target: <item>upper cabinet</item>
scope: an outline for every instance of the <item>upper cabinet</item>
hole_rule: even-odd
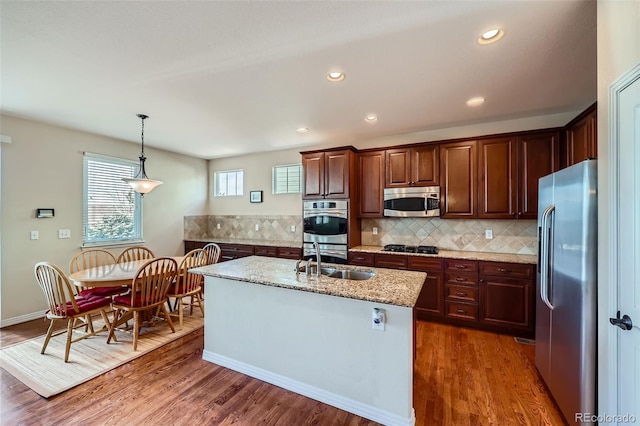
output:
[[[442,218],[477,218],[477,166],[476,141],[460,142],[444,143],[440,145],[441,199],[441,207],[440,212]]]
[[[546,132],[533,132],[529,134],[521,135],[517,138],[518,144],[518,211],[517,215],[518,219],[536,219],[538,212],[538,179],[559,170],[560,138],[560,131],[548,131]]]
[[[517,164],[516,152],[517,145],[515,136],[482,140],[478,142],[478,180],[479,184],[478,199],[478,218],[487,219],[516,219],[517,184],[516,168]]]
[[[426,144],[420,146],[386,150],[386,166],[385,187],[389,188],[398,187],[423,186],[437,186],[439,183],[439,146],[436,144]]]
[[[351,186],[355,184],[354,173],[355,175],[355,150],[351,148],[346,149],[330,150],[318,152],[302,152],[302,164],[304,172],[304,188],[303,199],[320,198],[331,198],[342,199],[351,197]]]
[[[385,150],[380,151],[374,151],[362,152],[358,154],[358,176],[360,201],[359,204],[359,217],[383,217],[383,198],[384,186],[385,164]]]
[[[596,104],[593,104],[566,126],[566,144],[564,152],[566,160],[563,164],[567,167],[590,158],[597,158],[597,115]]]

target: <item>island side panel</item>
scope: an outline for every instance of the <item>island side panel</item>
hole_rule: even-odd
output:
[[[405,419],[410,424],[413,419],[413,308],[390,305],[206,276],[205,281],[205,360],[210,354],[220,355],[292,379]],[[374,307],[385,309],[386,315],[385,331],[372,330],[372,312]]]

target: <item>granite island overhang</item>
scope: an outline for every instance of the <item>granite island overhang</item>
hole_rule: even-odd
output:
[[[203,359],[234,370],[384,424],[411,425],[415,422],[413,403],[414,306],[426,277],[426,273],[341,265],[325,265],[343,269],[376,271],[371,279],[353,280],[295,273],[296,260],[252,256],[190,270],[205,276],[205,338]],[[384,330],[373,330],[373,309],[384,312]]]

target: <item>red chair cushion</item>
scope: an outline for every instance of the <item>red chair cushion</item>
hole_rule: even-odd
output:
[[[128,306],[142,306],[142,302],[141,293],[137,292],[135,297],[133,305],[131,303],[131,294],[122,295],[114,297],[113,301],[116,305],[117,304]]]
[[[94,296],[90,296],[88,297],[80,297],[76,299],[76,303],[78,307],[79,313],[83,313],[87,312],[106,306],[110,305],[110,300],[109,298]],[[56,313],[59,315],[64,315],[66,311],[66,313],[71,314],[75,314],[72,301],[66,302],[66,310],[61,307],[58,308]]]
[[[109,297],[122,294],[128,290],[128,287],[98,287],[94,288],[81,290],[79,294],[84,298],[92,296],[105,297]]]

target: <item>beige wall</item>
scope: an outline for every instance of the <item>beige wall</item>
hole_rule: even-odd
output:
[[[6,116],[0,116],[3,135],[11,136],[12,144],[2,144],[1,171],[1,238],[1,317],[3,326],[45,310],[44,298],[33,276],[33,265],[42,260],[54,262],[66,271],[71,257],[81,248],[82,236],[83,151],[130,159],[137,159],[141,145]],[[165,182],[144,198],[144,237],[147,245],[158,254],[175,255],[183,252],[183,229],[184,215],[207,214],[207,161],[146,147],[147,171],[150,176]],[[55,217],[51,219],[35,219],[35,208],[55,208]],[[57,229],[71,229],[71,239],[57,239]],[[40,238],[34,241],[29,239],[30,230],[38,230]],[[122,247],[113,249],[118,254]]]
[[[609,160],[609,87],[615,80],[640,62],[640,1],[598,1],[597,21],[598,47],[598,171],[599,222],[598,301],[599,318],[598,323],[598,369],[598,405],[600,413],[616,413],[614,388],[610,390],[606,380],[617,372],[609,370],[609,333],[616,331],[608,324],[608,318],[612,312],[610,305],[609,292],[608,278],[611,267],[608,262],[609,244],[609,191],[610,181],[608,164]]]

